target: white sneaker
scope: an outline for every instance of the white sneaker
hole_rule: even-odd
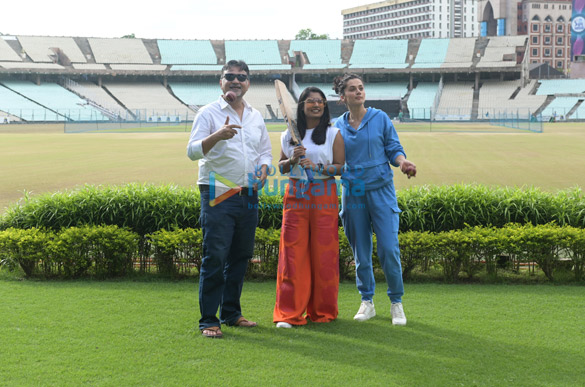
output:
[[[360,321],[364,321],[368,320],[376,315],[374,305],[372,301],[362,301],[362,302],[359,309],[357,313],[354,317],[354,320]]]
[[[286,322],[277,322],[276,324],[276,328],[292,328],[292,325]]]
[[[391,304],[391,308],[392,324],[395,325],[400,325],[402,326],[406,325],[407,321],[403,308],[402,303],[398,302],[399,303],[393,303]]]

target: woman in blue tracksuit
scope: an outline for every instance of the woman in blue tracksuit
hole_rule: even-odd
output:
[[[406,325],[406,320],[401,299],[404,292],[398,241],[399,213],[393,182],[393,173],[389,163],[398,168],[410,178],[416,175],[416,165],[407,159],[396,132],[388,116],[380,110],[363,106],[366,96],[362,79],[356,74],[347,74],[334,80],[334,89],[348,109],[336,122],[345,142],[346,169],[342,176],[343,188],[341,217],[345,232],[353,251],[356,264],[356,282],[362,301],[359,309],[354,319],[360,321],[368,320],[376,315],[373,300],[375,285],[372,263],[372,230],[376,233],[377,239],[378,256],[388,284],[387,293],[391,301],[392,324],[397,325]]]

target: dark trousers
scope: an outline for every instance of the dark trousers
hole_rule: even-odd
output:
[[[255,232],[258,221],[258,198],[256,194],[241,196],[237,194],[226,199],[215,206],[211,206],[209,192],[202,189],[201,194],[201,215],[200,220],[203,237],[203,254],[199,285],[199,304],[201,316],[199,323],[199,329],[222,324],[233,325],[242,316],[240,302],[240,296],[249,259],[253,256]],[[220,311],[218,320],[217,315],[218,307]]]

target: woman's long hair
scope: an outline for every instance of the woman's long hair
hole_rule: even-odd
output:
[[[306,87],[300,95],[297,107],[297,126],[301,140],[305,137],[307,126],[307,122],[304,110],[305,101],[312,92],[320,94],[322,99],[325,101],[322,115],[319,123],[313,132],[311,138],[314,143],[318,145],[321,145],[325,143],[327,130],[330,125],[330,114],[325,95],[322,90],[316,87]],[[291,139],[291,145],[297,145],[292,143]]]

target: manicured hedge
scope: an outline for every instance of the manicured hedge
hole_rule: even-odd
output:
[[[0,230],[8,228],[42,228],[57,231],[64,227],[105,224],[128,228],[143,237],[162,229],[170,230],[176,228],[199,228],[200,200],[198,190],[170,185],[163,186],[131,184],[123,186],[87,186],[79,190],[53,193],[30,198],[21,204],[12,206],[0,219]],[[491,226],[500,227],[509,223],[529,223],[534,225],[555,222],[560,226],[568,225],[585,229],[585,198],[579,189],[564,190],[554,194],[534,188],[523,189],[515,188],[497,188],[480,185],[454,185],[450,186],[424,186],[398,191],[398,205],[402,209],[400,231],[421,231],[437,232],[462,229],[467,226]],[[280,228],[282,215],[282,197],[261,195],[259,206],[259,229]]]
[[[140,256],[138,246],[138,234],[115,226],[84,226],[65,228],[58,232],[40,230],[36,228],[24,229],[8,229],[0,232],[0,262],[8,268],[21,267],[26,276],[37,276],[73,278],[88,276],[103,278],[122,276],[140,271],[173,277],[198,274],[201,265],[202,245],[201,231],[196,229],[161,230],[147,235],[147,243],[151,245],[151,256]],[[539,268],[549,281],[554,281],[558,272],[563,271],[574,276],[575,281],[582,281],[585,267],[585,229],[551,223],[546,225],[508,224],[501,228],[467,227],[461,230],[451,230],[437,233],[413,231],[399,233],[404,278],[408,278],[415,271],[423,273],[433,268],[441,268],[445,282],[456,282],[466,278],[472,278],[483,271],[489,276],[496,277],[507,261],[508,269],[519,271],[522,264],[529,264]],[[258,229],[254,257],[249,265],[248,278],[276,278],[280,229]],[[354,267],[352,252],[340,228],[340,279],[353,278]],[[374,248],[373,266],[379,270],[378,259]]]
[[[28,277],[41,274],[47,277],[56,277],[73,278],[89,276],[95,276],[101,278],[109,278],[129,275],[133,270],[133,265],[138,255],[138,234],[115,226],[86,226],[66,228],[59,232],[47,231],[35,228],[25,229],[18,229],[10,228],[6,230],[0,231],[0,254],[1,262],[11,268],[18,264]]]

